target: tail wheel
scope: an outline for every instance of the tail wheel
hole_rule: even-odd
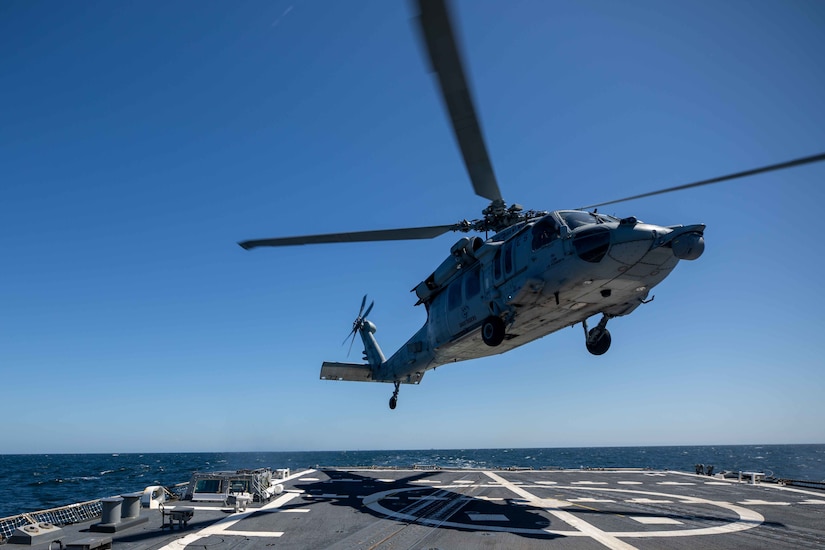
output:
[[[607,352],[611,344],[611,335],[607,329],[602,329],[594,328],[588,333],[588,337],[586,341],[586,347],[589,352],[594,355],[601,355]]]
[[[500,345],[504,339],[505,335],[505,323],[500,317],[494,316],[489,316],[483,323],[481,329],[482,338],[485,344],[492,347]]]

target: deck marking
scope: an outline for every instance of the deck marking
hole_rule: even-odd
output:
[[[739,504],[746,505],[760,505],[783,506],[788,506],[792,503],[788,502],[778,501],[769,501],[754,499],[749,499],[739,502]]]
[[[256,531],[241,531],[225,530],[220,533],[226,535],[244,536],[255,537],[266,537],[277,538],[283,536],[284,532],[280,532]]]
[[[316,482],[321,480],[319,478],[309,477],[303,477],[298,479],[297,480],[297,481],[302,482],[307,482],[312,481]]]
[[[541,485],[555,485],[558,483],[554,481],[537,481],[536,484]]]
[[[695,485],[695,483],[691,482],[682,482],[670,481],[667,481],[663,482],[657,482],[657,485],[670,486],[688,486]]]
[[[615,500],[607,499],[603,499],[587,497],[582,497],[580,498],[569,499],[569,502],[578,503],[615,503]]]
[[[479,513],[467,512],[467,514],[472,521],[501,521],[505,522],[510,521],[506,515],[500,514],[491,514]]]
[[[381,500],[398,499],[397,494],[412,491],[420,491],[420,488],[394,488],[370,495],[363,500],[364,506],[382,514],[388,519],[392,519],[437,527],[447,527],[485,531],[524,534],[534,536],[589,537],[611,548],[631,549],[635,547],[619,539],[630,538],[646,538],[650,539],[728,534],[749,530],[759,526],[765,521],[764,516],[753,510],[732,503],[696,497],[633,489],[575,486],[544,487],[545,490],[607,492],[630,496],[639,495],[635,500],[630,498],[629,502],[661,501],[686,505],[696,505],[716,507],[733,512],[738,518],[727,523],[711,527],[661,530],[627,531],[604,532],[580,519],[572,513],[559,509],[563,507],[584,507],[564,500],[540,498],[490,472],[485,472],[489,477],[501,479],[503,487],[525,498],[504,499],[513,504],[531,504],[541,508],[572,526],[574,530],[562,530],[546,528],[531,528],[470,522],[445,521],[416,515],[414,510],[390,510],[382,505]],[[678,520],[664,516],[659,516],[665,519],[659,521]],[[446,490],[443,486],[438,491]]]
[[[632,519],[640,523],[647,525],[683,525],[683,522],[671,518],[663,517],[635,516],[628,516]]]
[[[634,481],[618,481],[617,483],[621,485],[642,485],[643,483],[644,482]]]
[[[624,501],[629,503],[646,504],[663,504],[667,503],[669,504],[674,502],[671,500],[655,499],[645,498],[635,498]]]
[[[542,507],[554,516],[612,550],[628,550],[636,548],[607,533],[569,512],[562,510],[561,506],[569,504],[567,502],[553,499],[542,499],[537,497],[523,488],[509,483],[506,479],[490,471],[484,471],[485,475],[499,482],[509,490],[528,500],[538,507]]]
[[[825,500],[813,499],[810,499],[799,502],[799,504],[825,504]]]
[[[575,481],[570,484],[574,485],[608,485],[608,482],[586,481]]]
[[[175,540],[157,550],[177,550],[184,548],[200,539],[213,535],[232,534],[236,532],[229,529],[242,520],[260,511],[273,510],[279,508],[300,495],[298,493],[288,492],[276,499],[257,509],[249,509],[245,512],[230,515],[211,524],[196,532]],[[255,536],[253,531],[248,532],[244,531],[242,536]],[[284,481],[294,479],[300,476],[296,475],[294,476],[285,478]],[[272,532],[264,532],[269,534],[263,536],[276,536],[271,534]],[[309,472],[301,472],[304,474]],[[310,470],[310,473],[315,470]]]

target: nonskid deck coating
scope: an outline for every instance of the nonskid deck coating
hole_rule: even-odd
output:
[[[562,549],[747,548],[825,548],[825,493],[820,491],[744,483],[677,472],[626,470],[594,471],[589,470],[519,471],[481,470],[394,470],[333,468],[301,471],[284,481],[285,493],[269,502],[238,513],[220,505],[183,502],[176,505],[196,507],[194,517],[186,530],[162,529],[159,511],[143,509],[140,513],[149,516],[148,523],[113,534],[114,548],[126,550],[200,548],[334,548],[339,549],[558,548]],[[89,524],[64,527],[63,543],[99,534],[88,532]]]

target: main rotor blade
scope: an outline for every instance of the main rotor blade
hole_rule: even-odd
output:
[[[580,209],[584,210],[612,204],[634,200],[651,196],[673,192],[687,189],[731,180],[759,174],[793,167],[825,160],[825,153],[818,154],[785,162],[762,167],[692,183],[677,186],[658,190],[628,197],[582,207]]]
[[[457,225],[424,226],[423,227],[377,230],[343,233],[337,233],[264,239],[242,241],[238,244],[246,250],[262,246],[288,246],[314,244],[359,242],[426,239],[434,238],[452,230],[457,230]]]
[[[442,0],[419,0],[419,24],[428,52],[433,72],[437,74],[444,101],[469,175],[476,194],[493,201],[502,199],[471,96],[446,3]]]

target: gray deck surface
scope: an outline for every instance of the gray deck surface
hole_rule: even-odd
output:
[[[186,529],[161,529],[160,511],[141,509],[148,522],[111,534],[89,532],[90,523],[64,527],[61,537],[66,544],[85,537],[112,536],[116,550],[201,548],[218,549],[276,548],[394,549],[523,548],[591,549],[812,548],[825,549],[825,492],[785,487],[767,484],[755,485],[684,473],[630,470],[593,471],[577,470],[540,471],[323,469],[295,473],[284,483],[285,494],[237,513],[219,503],[201,504],[184,501],[169,504],[195,507],[194,517]],[[47,549],[47,544],[28,546],[9,544],[6,548]]]

